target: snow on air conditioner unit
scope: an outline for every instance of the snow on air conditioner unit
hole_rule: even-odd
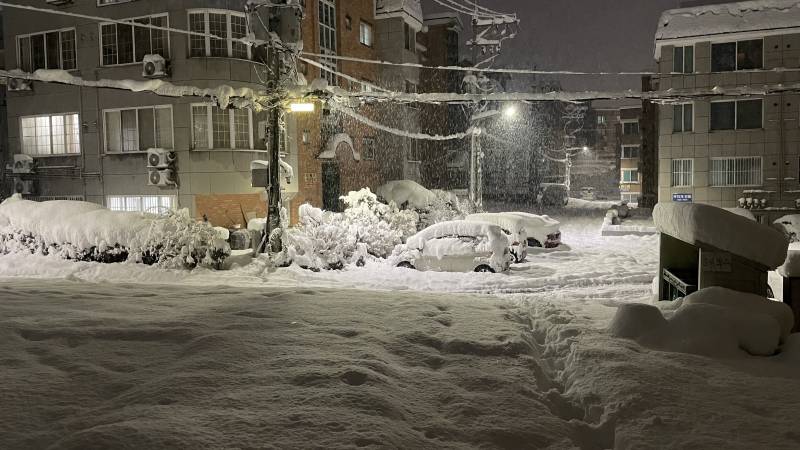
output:
[[[143,71],[142,76],[146,78],[162,78],[168,76],[168,67],[167,60],[162,56],[155,54],[149,54],[144,56],[143,61]]]
[[[153,186],[167,187],[170,186],[177,186],[177,181],[174,174],[173,170],[169,169],[149,169],[148,185]]]
[[[147,149],[147,160],[148,168],[156,168],[161,169],[168,168],[174,164],[177,159],[177,155],[173,150],[157,149]]]
[[[9,78],[7,82],[7,87],[9,91],[17,91],[15,92],[24,91],[31,91],[33,87],[33,83],[31,80],[27,80],[18,78]]]
[[[35,180],[29,180],[15,179],[14,184],[14,192],[18,194],[25,195],[31,195],[35,194]]]
[[[15,154],[13,157],[14,164],[13,162],[12,172],[15,174],[28,174],[33,173],[35,162],[32,156],[21,154]]]

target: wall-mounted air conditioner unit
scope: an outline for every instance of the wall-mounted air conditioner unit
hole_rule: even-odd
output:
[[[146,78],[161,78],[169,76],[168,64],[165,58],[156,54],[149,54],[144,56],[143,63],[143,71],[142,76]]]
[[[153,186],[166,187],[173,186],[177,186],[177,181],[174,174],[173,170],[169,169],[149,169],[148,180],[148,185]]]
[[[177,161],[177,153],[171,150],[159,149],[147,149],[147,160],[148,168],[157,168],[162,169],[171,167]]]
[[[9,91],[19,92],[20,91],[31,91],[33,88],[33,83],[31,80],[27,80],[18,78],[9,78],[7,82],[7,87]]]
[[[31,195],[35,194],[36,189],[35,180],[30,180],[14,179],[14,192],[18,194],[25,195]]]
[[[14,174],[28,174],[33,173],[35,164],[34,158],[28,155],[18,154],[14,154],[13,159],[14,163],[13,164],[12,170]]]

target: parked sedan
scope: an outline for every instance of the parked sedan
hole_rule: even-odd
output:
[[[501,227],[501,229],[506,236],[509,242],[509,249],[515,263],[521,263],[527,258],[527,241],[526,220],[520,217],[511,214],[501,213],[480,213],[467,216],[465,220],[472,222],[487,222]]]
[[[498,225],[481,222],[451,221],[435,224],[425,229],[408,239],[407,244],[398,245],[390,259],[390,263],[397,267],[416,269],[424,271],[463,272],[503,272],[508,271],[511,259],[507,238]]]
[[[527,242],[529,247],[536,247],[553,248],[558,247],[561,243],[560,223],[546,215],[538,215],[522,212],[504,213],[515,216],[524,220],[525,228],[527,235]]]

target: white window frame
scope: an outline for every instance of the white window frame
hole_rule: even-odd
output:
[[[621,184],[639,184],[641,183],[641,179],[640,172],[638,168],[634,169],[635,168],[626,169],[628,168],[623,168],[622,170],[621,168],[620,180]],[[637,174],[637,178],[636,176],[637,181],[625,181],[625,175],[624,177],[625,172],[636,172]]]
[[[120,112],[130,110],[136,110],[137,144],[137,148],[139,148],[139,135],[140,129],[138,110],[151,109],[154,111],[154,135],[156,131],[155,127],[156,121],[155,110],[160,109],[169,109],[170,113],[170,118],[172,126],[170,131],[172,144],[172,148],[166,148],[169,150],[173,150],[175,146],[174,127],[174,111],[172,105],[167,104],[165,105],[158,105],[137,107],[119,108],[115,108],[102,110],[103,130],[103,149],[105,154],[121,155],[128,154],[137,154],[146,153],[148,149],[133,151],[126,151],[112,152],[108,150],[107,125],[106,114],[112,112]]]
[[[740,42],[752,41],[762,40],[762,69],[754,69],[757,70],[763,70],[766,66],[766,49],[765,42],[764,38],[756,38],[754,39],[741,39],[734,41],[729,41],[729,40],[717,42],[712,42],[709,51],[709,56],[710,62],[713,66],[713,45],[717,45],[735,43],[736,50],[735,51],[736,58],[734,62],[735,62],[735,68],[732,72],[740,71],[745,70],[754,70],[752,69],[739,69],[738,51],[738,47]],[[732,71],[712,72],[713,73],[727,73]]]
[[[22,70],[22,55],[20,43],[22,39],[29,38],[29,47],[32,37],[42,35],[44,40],[45,62],[45,70],[48,66],[47,44],[46,35],[50,33],[58,33],[59,39],[59,69],[65,70],[64,68],[62,41],[61,42],[62,33],[72,31],[75,37],[74,46],[73,50],[75,54],[75,67],[67,71],[73,71],[78,70],[78,39],[76,27],[66,27],[68,28],[57,29],[27,34],[17,35],[16,38],[16,46],[17,68]],[[33,56],[31,53],[31,72],[33,72]],[[30,48],[32,51],[32,46]]]
[[[641,146],[637,144],[624,144],[626,145],[622,145],[621,158],[623,160],[639,160],[640,158],[641,150]],[[634,157],[626,157],[625,154],[625,150],[629,148],[637,148],[637,152],[638,156]]]
[[[177,196],[173,195],[107,195],[105,199],[105,205],[109,210],[127,212],[137,212],[155,214],[161,214],[166,211],[175,211],[178,207]],[[145,200],[154,200],[158,203],[156,211],[145,210],[144,206]]]
[[[622,201],[626,201],[630,204],[638,204],[638,202],[642,195],[641,193],[629,193],[623,192],[620,196],[620,200]],[[633,201],[635,197],[636,201]]]
[[[248,113],[249,141],[249,148],[241,149],[236,147],[236,134],[234,116],[234,109],[227,109],[229,117],[230,148],[226,149],[220,148],[214,148],[212,112],[213,108],[219,108],[215,104],[205,103],[192,103],[189,107],[189,111],[191,123],[192,137],[192,149],[199,151],[232,150],[254,150],[253,121],[253,113],[251,109],[247,108]],[[194,112],[194,107],[206,107],[206,120],[208,148],[194,148],[195,139]]]
[[[625,119],[620,121],[622,129],[621,132],[622,132],[622,136],[640,136],[641,134],[640,121],[637,119]],[[632,123],[636,123],[637,125],[637,133],[635,134],[626,134],[625,131],[625,126],[626,124],[630,124]]]
[[[361,154],[364,161],[375,161],[377,158],[377,150],[375,138],[370,136],[362,137],[362,149]],[[368,147],[372,149],[372,154],[370,155],[367,151]]]
[[[680,49],[683,54],[683,67],[681,71],[675,71],[674,65],[675,61],[673,60],[672,74],[692,74],[696,72],[696,49],[694,44],[689,45],[677,45],[673,47],[673,59],[674,57],[675,50]],[[685,49],[691,47],[692,49],[692,71],[687,73],[686,69],[686,58]]]
[[[359,26],[359,42],[363,45],[371,48],[374,47],[374,28],[372,24],[361,19]],[[364,33],[366,29],[368,32]]]
[[[765,98],[745,98],[747,99],[735,100],[711,100],[710,104],[719,103],[734,103],[734,129],[712,129],[712,118],[711,107],[709,110],[709,132],[714,133],[714,132],[735,131],[764,130],[765,114]],[[762,105],[761,112],[761,128],[748,128],[740,129],[738,122],[738,103],[744,101],[754,101],[756,100],[760,100]]]
[[[694,132],[695,127],[696,105],[692,102],[681,103],[673,104],[673,115],[674,113],[675,106],[680,106],[682,116],[681,119],[681,124],[682,130],[678,131],[674,130],[674,116],[673,119],[673,127],[672,134],[686,133],[690,133]],[[692,106],[691,129],[687,130],[682,128],[685,121],[685,106],[690,105]]]
[[[50,157],[61,157],[80,156],[82,152],[82,142],[83,138],[82,133],[82,126],[79,112],[66,112],[64,113],[38,114],[39,115],[21,116],[19,118],[19,135],[21,151],[22,153],[35,158]],[[23,119],[34,119],[45,117],[50,118],[50,154],[32,153],[26,153],[24,145],[23,128],[22,123]],[[60,116],[64,117],[69,116],[77,116],[77,121],[76,125],[78,130],[78,152],[69,152],[66,142],[64,143],[65,147],[65,153],[53,153],[53,148],[52,117],[56,116]],[[66,139],[66,129],[64,135]]]
[[[187,28],[189,28],[191,23],[191,16],[194,14],[204,14],[204,32],[207,36],[204,37],[205,51],[203,56],[191,56],[191,38],[187,39],[187,45],[188,49],[187,56],[191,57],[242,59],[233,56],[233,48],[232,25],[231,16],[248,19],[246,14],[235,11],[222,9],[197,8],[187,10]],[[226,26],[227,38],[225,39],[227,48],[227,56],[211,56],[211,49],[210,23],[209,14],[226,14]],[[252,48],[248,44],[247,49],[247,60],[252,60]]]
[[[339,40],[336,35],[338,27],[338,11],[334,0],[318,0],[321,7],[329,9],[333,17],[332,24],[324,22],[322,17],[318,17],[317,24],[317,28],[319,31],[319,41],[320,53],[324,55],[336,56],[338,53]],[[325,68],[320,68],[320,77],[328,81],[329,85],[338,85],[338,77],[336,74],[338,67],[336,61],[328,58],[320,58],[319,61]],[[334,41],[332,46],[327,46],[323,44],[322,35],[323,28],[334,35]]]
[[[763,162],[763,157],[759,156],[743,156],[741,157],[718,157],[710,158],[709,177],[709,186],[717,188],[727,188],[734,187],[732,188],[747,187],[758,187],[763,186],[763,169],[764,171]],[[735,175],[737,171],[733,170],[734,176],[734,184],[714,184],[715,180],[715,174],[719,172],[714,172],[713,163],[715,161],[724,161],[731,161],[746,160],[759,161],[758,182],[756,183],[746,184],[738,183],[735,179]],[[727,175],[730,171],[721,172]]]
[[[694,159],[690,158],[681,158],[679,159],[673,159],[671,163],[671,187],[693,187]],[[688,171],[684,170],[687,162],[689,167]]]
[[[110,25],[121,25],[116,22],[103,22],[98,25],[99,59],[101,67],[109,67],[124,66],[142,64],[143,61],[136,61],[136,36],[135,32],[136,26],[134,21],[138,19],[153,18],[166,18],[165,28],[170,26],[169,13],[164,13],[152,14],[122,19],[119,19],[126,22],[131,22],[133,37],[132,35],[133,51],[133,62],[127,63],[104,64],[103,57],[103,27]],[[171,40],[170,33],[166,31],[166,59],[169,59],[171,55]],[[116,42],[117,60],[119,55],[119,49],[118,28],[117,31],[117,40]],[[152,32],[150,37],[151,51],[152,49]],[[123,2],[129,2],[135,0],[123,0]],[[107,5],[97,5],[100,6],[109,6]]]

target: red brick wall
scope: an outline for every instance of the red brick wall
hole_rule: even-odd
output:
[[[195,195],[195,206],[197,218],[202,219],[204,215],[208,218],[209,222],[213,225],[227,228],[246,227],[248,219],[254,217],[266,217],[266,204],[262,199],[260,194],[220,194],[218,195]]]

